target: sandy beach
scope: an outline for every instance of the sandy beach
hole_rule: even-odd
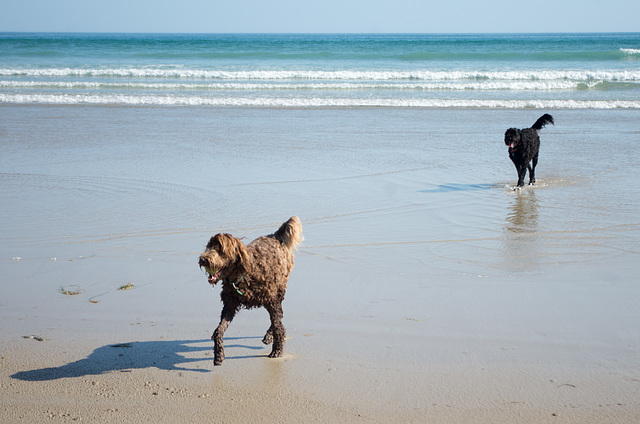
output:
[[[0,135],[3,147],[0,176],[0,291],[0,422],[209,423],[279,422],[580,423],[628,423],[640,421],[640,363],[638,254],[640,237],[637,141],[640,130],[635,110],[551,110],[557,124],[543,130],[537,186],[513,191],[516,175],[501,138],[506,127],[531,125],[543,112],[536,110],[305,109],[114,107],[0,105]],[[301,217],[305,239],[297,254],[284,306],[288,338],[284,358],[272,360],[261,340],[269,322],[265,310],[241,311],[226,332],[226,359],[221,367],[213,367],[210,336],[220,315],[219,287],[211,289],[196,260],[211,235],[224,231],[248,241],[273,231],[292,214]]]

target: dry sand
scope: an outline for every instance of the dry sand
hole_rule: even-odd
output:
[[[40,342],[30,339],[3,344],[0,385],[2,389],[2,422],[61,422],[74,421],[116,423],[179,422],[375,422],[494,423],[533,422],[584,423],[630,423],[639,421],[637,371],[613,368],[607,351],[602,352],[605,364],[589,369],[562,364],[532,365],[508,358],[519,356],[516,348],[494,345],[493,360],[487,361],[475,352],[484,350],[462,343],[453,343],[470,350],[452,349],[450,363],[417,368],[403,364],[360,363],[356,360],[303,358],[290,354],[279,360],[266,359],[254,340],[232,339],[227,341],[231,355],[221,367],[213,369],[207,353],[210,343],[170,340],[122,343],[98,346],[94,350],[51,340]],[[297,351],[293,338],[289,350]]]

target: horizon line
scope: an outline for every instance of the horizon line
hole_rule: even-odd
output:
[[[585,34],[640,34],[640,31],[578,31],[574,32],[568,31],[548,32],[544,31],[536,32],[177,32],[151,31],[147,32],[141,31],[43,31],[0,31],[0,34],[159,34],[167,34],[176,35],[180,34],[189,35],[540,35]]]

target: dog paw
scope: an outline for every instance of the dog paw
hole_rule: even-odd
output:
[[[273,351],[267,356],[270,358],[278,358],[282,356],[283,354],[283,352],[281,351]]]
[[[270,334],[265,335],[265,336],[262,341],[263,344],[268,345],[272,343],[273,341],[273,336]]]

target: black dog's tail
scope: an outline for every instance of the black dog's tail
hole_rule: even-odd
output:
[[[547,124],[554,124],[553,118],[550,114],[545,114],[539,118],[534,124],[534,125],[531,127],[537,131],[541,129]]]

